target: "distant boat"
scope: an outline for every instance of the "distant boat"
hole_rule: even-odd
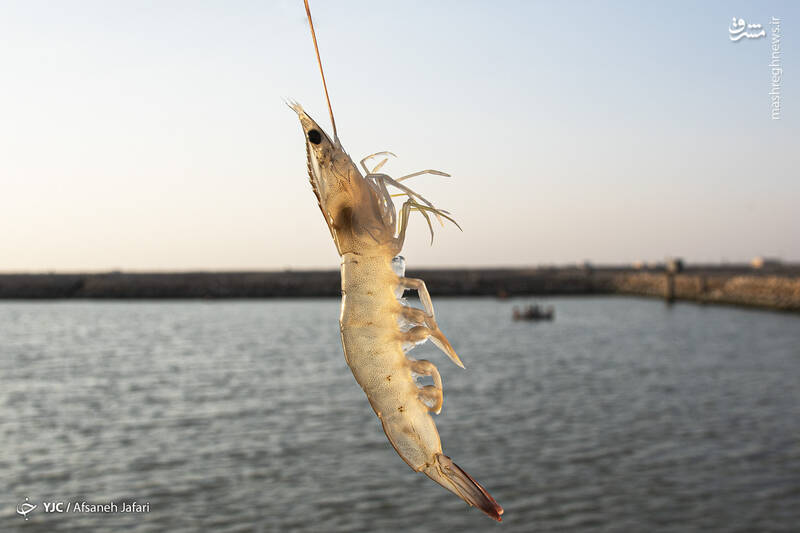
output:
[[[516,321],[525,320],[529,321],[550,320],[554,320],[554,310],[553,306],[542,307],[538,305],[530,305],[521,310],[516,307],[513,310],[513,319]]]

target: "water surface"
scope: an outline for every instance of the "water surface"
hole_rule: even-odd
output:
[[[468,368],[460,371],[427,343],[412,354],[434,360],[444,377],[445,405],[437,420],[446,453],[487,488],[506,510],[502,527],[405,465],[388,443],[375,416],[342,359],[336,300],[135,302],[0,302],[0,530],[5,531],[340,531],[528,531],[791,531],[800,521],[800,316],[680,303],[670,308],[653,299],[576,297],[549,300],[557,312],[555,323],[511,322],[511,307],[528,302],[484,299],[436,299],[439,322]],[[43,513],[43,501],[134,502],[151,504],[149,514]],[[14,509],[27,498],[40,506],[24,520]]]

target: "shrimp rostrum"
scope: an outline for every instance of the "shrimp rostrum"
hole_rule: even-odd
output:
[[[430,412],[439,413],[442,407],[442,380],[436,367],[429,361],[411,359],[405,355],[411,348],[429,339],[457,365],[464,368],[452,346],[437,325],[430,296],[423,280],[404,277],[404,259],[400,256],[411,211],[420,211],[430,225],[430,216],[452,218],[400,182],[408,176],[395,180],[384,174],[366,171],[365,159],[361,163],[367,174],[363,175],[344,151],[336,134],[332,140],[298,104],[290,104],[298,116],[305,134],[310,182],[341,259],[341,281],[342,301],[340,319],[341,337],[346,361],[367,397],[394,449],[411,468],[426,475],[467,502],[500,522],[503,510],[480,484],[442,453],[441,442]],[[416,290],[425,310],[406,305],[402,295],[407,288]],[[399,189],[407,197],[397,217],[389,186]],[[431,376],[433,384],[420,387],[414,379],[420,376]]]

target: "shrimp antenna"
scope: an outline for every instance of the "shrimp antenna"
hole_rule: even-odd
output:
[[[326,98],[334,134],[334,138],[338,141],[338,137],[333,113],[323,69],[314,28],[308,0],[304,0],[305,7],[307,14],[313,41],[319,66]]]

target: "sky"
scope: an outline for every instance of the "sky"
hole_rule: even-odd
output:
[[[383,149],[399,155],[383,168],[394,177],[432,167],[454,177],[422,176],[408,183],[439,207],[449,210],[464,229],[438,227],[432,247],[425,222],[413,218],[403,253],[410,267],[519,266],[584,262],[617,264],[682,256],[688,262],[746,261],[759,255],[800,262],[800,59],[800,6],[791,2],[354,2],[310,2],[340,138],[353,160]],[[328,132],[330,122],[302,1],[8,1],[0,2],[0,266],[1,272],[219,270],[338,268],[339,259],[308,183],[303,132],[286,99],[297,100]],[[771,19],[780,18],[781,120],[771,119]],[[764,27],[768,38],[729,40],[733,16]]]

